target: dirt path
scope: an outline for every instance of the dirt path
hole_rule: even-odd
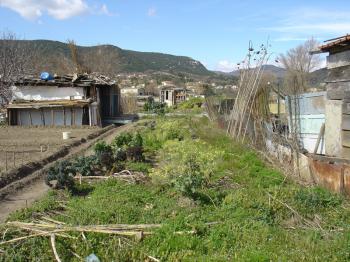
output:
[[[44,197],[47,192],[50,188],[45,184],[43,176],[41,178],[31,181],[26,184],[20,189],[12,193],[7,195],[4,199],[0,200],[0,222],[4,222],[9,215],[11,213],[17,210],[28,207],[36,201]],[[93,140],[89,144],[84,144],[73,149],[71,153],[63,158],[68,158],[73,155],[78,154],[83,154],[87,155],[92,154],[93,150],[92,146],[98,141],[103,140],[109,143],[113,140],[116,135],[129,129],[133,127],[133,124],[128,124],[111,130]]]

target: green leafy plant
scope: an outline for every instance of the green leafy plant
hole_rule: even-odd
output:
[[[179,104],[178,108],[181,109],[187,109],[200,108],[204,102],[204,99],[199,97],[195,97],[193,98],[188,99],[190,100],[185,101],[180,104]]]
[[[128,159],[132,161],[140,162],[144,161],[143,151],[143,147],[139,146],[130,146],[132,147],[128,147],[126,152],[127,156]]]
[[[116,137],[112,143],[112,147],[113,146],[120,148],[127,145],[132,141],[133,137],[131,133],[125,133],[127,132],[123,133],[122,133]]]
[[[127,159],[127,154],[125,149],[123,148],[114,148],[114,159],[117,161],[126,161]]]
[[[175,188],[177,190],[186,196],[193,196],[197,191],[200,188],[204,185],[204,175],[201,171],[200,165],[198,163],[195,156],[190,156],[185,163],[185,168],[183,174],[174,177],[172,181]]]
[[[148,102],[144,104],[144,111],[157,114],[160,115],[164,115],[166,110],[166,104],[164,103],[156,102],[152,101],[148,101]]]
[[[131,141],[129,142],[128,146],[133,147],[142,147],[143,145],[143,139],[140,133],[136,133],[136,135],[132,137]]]
[[[58,162],[55,166],[54,166],[49,169],[45,181],[47,185],[52,186],[52,181],[56,181],[56,183],[54,186],[57,189],[61,189],[65,188],[70,189],[73,187],[74,183],[75,168],[71,165],[73,164],[66,160]]]
[[[94,170],[97,164],[98,164],[98,160],[96,156],[94,155],[90,156],[88,156],[86,157],[82,156],[77,158],[73,161],[73,167],[77,173],[78,173],[83,176],[91,176],[95,174]]]
[[[96,143],[94,148],[95,154],[99,162],[102,166],[109,167],[113,164],[114,159],[113,158],[113,153],[112,148],[109,144],[108,146],[105,141],[104,141]]]

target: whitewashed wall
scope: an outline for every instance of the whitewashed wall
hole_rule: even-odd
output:
[[[18,86],[20,87],[12,86],[13,94],[13,99],[34,100],[70,100],[71,97],[74,97],[74,99],[84,99],[84,88],[80,87],[61,87],[61,88],[53,86]]]

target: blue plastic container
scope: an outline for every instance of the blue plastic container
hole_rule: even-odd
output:
[[[51,73],[46,72],[42,72],[40,76],[40,79],[42,80],[49,81],[47,80],[52,80],[55,78],[51,75],[49,74]]]

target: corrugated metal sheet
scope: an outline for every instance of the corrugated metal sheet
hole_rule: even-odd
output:
[[[286,98],[286,103],[288,107],[289,117],[289,124],[291,132],[297,132],[300,139],[301,146],[309,152],[313,152],[315,147],[316,143],[322,124],[325,123],[325,110],[326,92],[317,92],[311,93],[302,94],[298,96],[291,96]],[[325,142],[323,137],[318,150],[318,153],[325,154]],[[301,114],[298,116],[294,115],[297,113]]]

